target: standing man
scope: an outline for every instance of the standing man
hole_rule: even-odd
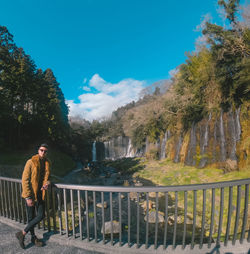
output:
[[[45,201],[44,203],[45,195],[45,190],[47,190],[50,183],[48,179],[50,175],[50,161],[46,157],[48,150],[48,144],[41,144],[38,150],[38,154],[35,155],[30,159],[26,162],[22,176],[22,196],[25,200],[28,218],[28,224],[23,230],[16,233],[16,236],[19,242],[20,246],[24,249],[25,247],[24,242],[25,236],[30,230],[31,236],[31,242],[37,246],[41,247],[43,244],[43,242],[37,238],[34,232],[34,226],[40,222],[45,216]],[[37,208],[37,214],[35,214],[35,208]]]

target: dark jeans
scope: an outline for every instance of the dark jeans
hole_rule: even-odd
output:
[[[34,206],[28,206],[26,202],[26,206],[28,219],[28,224],[25,228],[24,230],[27,234],[30,230],[31,235],[33,236],[35,235],[34,230],[35,225],[37,225],[45,216],[45,202],[40,198],[35,204]],[[36,213],[35,209],[36,211],[37,209],[37,215]]]

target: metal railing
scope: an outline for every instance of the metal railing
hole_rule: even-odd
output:
[[[205,243],[210,247],[212,243],[227,245],[230,240],[234,246],[237,239],[241,244],[245,238],[250,243],[250,220],[248,211],[250,178],[239,180],[204,184],[158,187],[124,187],[102,186],[90,186],[59,184],[53,184],[46,193],[46,217],[41,224],[45,230],[57,232],[64,235],[92,242],[103,242],[104,246],[108,244],[130,247],[135,244],[138,249],[144,245],[146,249],[152,244],[155,249],[160,248],[166,249],[170,245],[174,248],[180,244],[184,250],[186,245],[190,244],[192,250],[197,243],[201,249]],[[21,180],[4,177],[0,177],[0,215],[25,224],[27,220],[27,216],[24,201],[21,197]]]

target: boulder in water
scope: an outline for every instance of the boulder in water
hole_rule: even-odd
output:
[[[99,208],[105,207],[103,208],[106,209],[107,207],[107,203],[105,200],[102,206],[102,203],[98,203],[95,205]]]
[[[115,234],[119,233],[120,225],[121,224],[117,221],[113,220],[113,234]],[[111,234],[111,221],[107,221],[106,223],[105,221],[105,230],[104,234]],[[101,233],[103,233],[103,228],[102,226]]]
[[[156,211],[150,211],[148,215],[148,222],[151,223],[156,223],[156,217],[157,219],[156,215]],[[158,223],[163,223],[165,221],[164,218],[164,216],[160,213],[162,212],[158,212]],[[144,220],[147,221],[147,216],[146,217],[145,215]]]

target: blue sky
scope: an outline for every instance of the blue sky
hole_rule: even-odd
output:
[[[218,8],[216,0],[181,0],[177,1],[161,0],[73,0],[69,1],[61,0],[35,0],[12,0],[8,1],[1,1],[0,18],[0,25],[6,26],[13,35],[17,45],[24,48],[25,52],[30,55],[38,67],[44,69],[51,68],[55,75],[70,107],[70,115],[80,115],[87,119],[91,120],[105,116],[118,107],[138,98],[139,91],[144,87],[158,80],[169,78],[169,72],[185,61],[185,52],[192,52],[195,48],[195,41],[201,34],[196,31],[196,26],[200,24],[205,14],[210,14],[213,18],[213,22],[219,23],[220,19],[216,12]]]

